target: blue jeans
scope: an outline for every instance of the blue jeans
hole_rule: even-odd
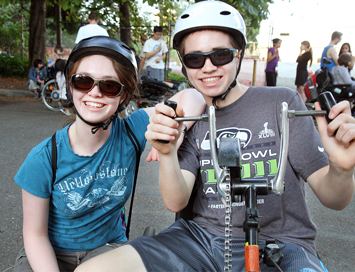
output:
[[[147,68],[147,75],[158,80],[159,81],[163,82],[164,80],[164,69],[159,69],[153,68],[149,66]]]

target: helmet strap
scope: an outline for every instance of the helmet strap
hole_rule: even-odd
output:
[[[213,97],[212,103],[214,107],[218,110],[219,110],[219,107],[217,105],[217,99],[219,99],[224,100],[229,92],[230,92],[230,90],[236,86],[236,78],[235,78],[232,83],[226,91],[226,92],[221,95]]]
[[[219,107],[217,105],[217,99],[219,99],[224,100],[231,89],[235,87],[237,82],[236,81],[237,77],[239,74],[241,67],[242,60],[244,56],[244,47],[241,52],[240,58],[237,71],[236,76],[234,80],[227,90],[226,91],[226,92],[219,96],[213,97],[212,103],[214,107],[218,110],[219,110]]]
[[[74,105],[73,109],[75,113],[82,121],[88,125],[94,127],[91,129],[91,133],[94,134],[101,128],[103,128],[103,130],[107,130],[109,126],[112,122],[112,121],[118,117],[118,108],[116,111],[109,119],[104,122],[94,123],[87,121],[80,115]]]
[[[88,125],[93,127],[91,130],[92,134],[95,134],[102,126],[103,130],[107,130],[112,121],[118,117],[118,113],[125,109],[125,101],[127,97],[122,101],[113,115],[105,122],[93,123],[85,120],[79,113],[76,109],[76,108],[73,101],[72,95],[70,91],[70,87],[68,81],[67,84],[67,95],[68,107],[73,108],[74,112],[82,121]]]

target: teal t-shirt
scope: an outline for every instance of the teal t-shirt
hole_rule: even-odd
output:
[[[132,192],[136,160],[135,149],[127,133],[123,120],[117,118],[112,124],[110,136],[103,146],[92,156],[81,156],[74,153],[70,147],[68,133],[69,125],[56,133],[57,150],[57,168],[55,184],[52,183],[53,173],[51,167],[51,138],[47,139],[31,150],[15,177],[15,182],[22,188],[31,194],[41,198],[51,198],[48,225],[49,238],[54,249],[60,251],[77,251],[90,250],[111,242],[126,242],[125,230],[121,221],[121,209],[129,198]],[[143,151],[146,143],[145,134],[149,119],[145,111],[141,110],[134,113],[126,119],[134,134],[137,138]]]

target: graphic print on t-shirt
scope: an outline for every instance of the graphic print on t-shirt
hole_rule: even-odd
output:
[[[251,131],[247,129],[229,128],[225,128],[223,129],[217,130],[216,135],[217,142],[222,138],[239,138],[241,143],[241,147],[244,148],[247,146],[251,139],[252,135]],[[201,144],[201,148],[205,150],[210,150],[210,134],[208,130]]]
[[[99,168],[97,172],[92,173],[90,169],[85,168],[78,171],[76,176],[72,176],[56,184],[56,187],[60,190],[65,207],[61,207],[65,213],[71,215],[76,214],[83,209],[89,209],[99,205],[102,210],[106,212],[112,208],[111,203],[113,198],[116,199],[115,203],[123,201],[126,193],[128,180],[126,176],[127,172],[127,168],[123,168],[110,162],[104,162]]]
[[[158,51],[156,54],[155,53],[153,57],[161,57],[162,55],[162,50]],[[156,44],[158,45],[156,45],[153,47],[153,51],[154,51],[161,45]]]
[[[239,138],[241,144],[242,178],[273,177],[277,171],[278,153],[276,149],[275,133],[272,129],[268,128],[268,122],[264,122],[264,127],[254,136],[259,140],[255,140],[251,143],[253,137],[252,133],[249,129],[232,127],[220,129],[216,131],[217,144],[221,138]],[[200,151],[200,158],[201,176],[203,184],[203,189],[204,195],[209,202],[210,208],[218,208],[223,209],[224,205],[220,203],[220,201],[217,190],[217,181],[211,158],[210,145],[209,140],[210,136],[209,131],[207,131],[202,141]],[[245,205],[242,203],[233,203],[234,207],[236,205]],[[263,199],[258,199],[259,204],[263,204]]]

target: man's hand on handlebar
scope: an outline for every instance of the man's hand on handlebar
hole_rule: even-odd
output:
[[[318,128],[324,148],[329,157],[329,162],[337,165],[341,169],[346,170],[350,170],[354,168],[355,164],[355,118],[351,116],[350,106],[348,101],[343,101],[333,106],[328,116],[332,121],[328,124],[325,118],[321,116],[316,117]],[[315,104],[316,110],[320,110],[320,106],[318,102]]]
[[[159,156],[164,155],[168,155],[173,149],[177,150],[178,146],[181,144],[182,140],[178,141],[181,133],[182,126],[182,122],[175,121],[172,117],[176,116],[184,116],[183,108],[177,106],[175,114],[174,110],[170,107],[162,104],[157,104],[155,107],[156,114],[150,118],[150,123],[147,128],[147,131],[145,135],[147,139],[156,150],[160,153]],[[154,154],[148,156],[147,161],[154,160],[154,157],[159,160]],[[158,141],[161,140],[169,141],[169,143],[162,143]]]

